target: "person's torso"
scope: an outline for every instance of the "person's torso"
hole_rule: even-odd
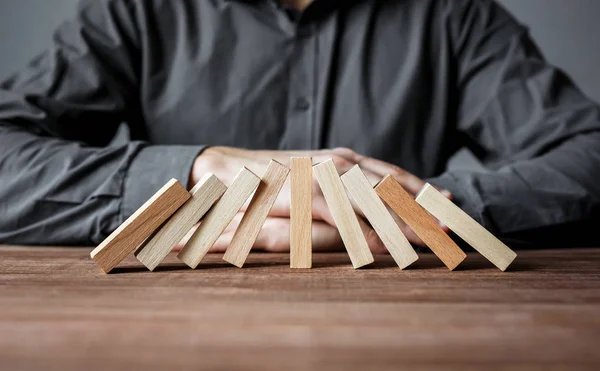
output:
[[[421,176],[430,176],[443,170],[447,159],[458,146],[451,128],[455,116],[452,63],[440,0],[414,0],[314,1],[298,20],[271,1],[163,1],[150,2],[141,16],[144,20],[143,68],[141,97],[144,120],[142,134],[154,144],[200,144],[241,147],[251,149],[308,149],[348,147],[360,153],[395,163]]]

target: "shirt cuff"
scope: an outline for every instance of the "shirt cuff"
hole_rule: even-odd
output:
[[[452,195],[452,201],[470,216],[487,229],[493,232],[495,229],[490,220],[485,216],[484,209],[484,203],[479,194],[470,184],[469,182],[463,181],[459,173],[445,173],[437,177],[426,179],[427,182],[442,189],[450,191]]]
[[[122,220],[125,220],[131,215],[171,179],[175,178],[187,187],[192,167],[195,160],[200,153],[204,150],[205,146],[179,146],[153,145],[144,148],[135,156],[128,169],[125,180],[121,210],[121,214]]]

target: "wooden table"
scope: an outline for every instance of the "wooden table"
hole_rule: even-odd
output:
[[[230,267],[216,255],[209,255],[196,271],[188,270],[172,254],[156,273],[147,272],[132,256],[112,274],[105,275],[89,260],[90,249],[0,247],[0,370],[159,370],[204,369],[301,370],[434,369],[438,368],[471,369],[600,369],[600,249],[522,251],[509,272],[502,273],[477,254],[470,254],[460,270],[449,273],[433,255],[424,254],[412,269],[400,271],[389,256],[376,256],[376,264],[370,269],[353,270],[346,254],[314,255],[315,269],[294,271],[288,269],[289,256],[276,254],[251,254],[246,269]]]

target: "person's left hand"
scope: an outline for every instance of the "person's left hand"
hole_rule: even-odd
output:
[[[349,170],[355,165],[359,165],[366,176],[373,185],[388,174],[392,175],[411,195],[415,196],[426,183],[422,179],[399,167],[380,160],[359,154],[347,148],[340,148],[311,151],[290,151],[248,150],[226,147],[209,147],[197,159],[192,172],[191,183],[194,184],[200,176],[208,172],[213,173],[228,185],[241,166],[246,166],[251,170],[260,175],[272,158],[284,164],[289,166],[289,159],[294,156],[305,157],[312,157],[315,164],[332,158],[340,175]],[[318,183],[313,178],[312,216],[315,221],[322,221],[335,228],[336,224],[330,212]],[[290,213],[290,183],[288,178],[269,213],[269,217],[289,219]],[[353,205],[358,217],[358,221],[371,250],[375,252],[387,251],[382,242],[360,209]],[[400,228],[410,242],[424,247],[422,240],[392,211],[392,215]],[[277,250],[289,249],[289,236],[285,244],[278,247]],[[275,238],[269,237],[269,243],[274,243]],[[260,247],[261,243],[257,242],[256,248]],[[248,203],[240,210],[243,212]],[[444,194],[450,198],[449,192]]]
[[[253,246],[253,250],[257,251],[274,252],[289,252],[290,248],[289,238],[290,228],[290,219],[286,217],[268,217],[261,229]],[[337,229],[325,222],[317,220],[313,220],[312,227],[312,235],[313,251],[317,252],[322,251],[341,251],[344,247],[339,233]],[[244,214],[243,212],[239,212],[211,248],[210,252],[216,253],[217,252],[222,253],[226,251],[235,233]],[[186,236],[175,248],[176,251],[181,249],[198,227],[194,227]]]

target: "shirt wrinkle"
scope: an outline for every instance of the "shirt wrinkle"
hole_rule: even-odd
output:
[[[268,0],[88,0],[83,2],[76,18],[58,28],[48,51],[0,86],[0,243],[83,244],[100,242],[172,177],[187,185],[193,161],[206,146],[228,146],[252,149],[313,149],[346,147],[391,163],[452,192],[454,199],[465,211],[501,237],[528,230],[553,230],[560,225],[599,219],[600,189],[595,175],[600,167],[600,108],[579,91],[565,74],[545,61],[529,37],[527,29],[492,0],[350,0],[315,0],[302,13]],[[458,140],[472,150],[486,171],[445,169],[450,156],[459,149]],[[117,146],[108,146],[122,121],[128,125],[134,141]],[[522,234],[528,243],[542,243],[545,233]]]

